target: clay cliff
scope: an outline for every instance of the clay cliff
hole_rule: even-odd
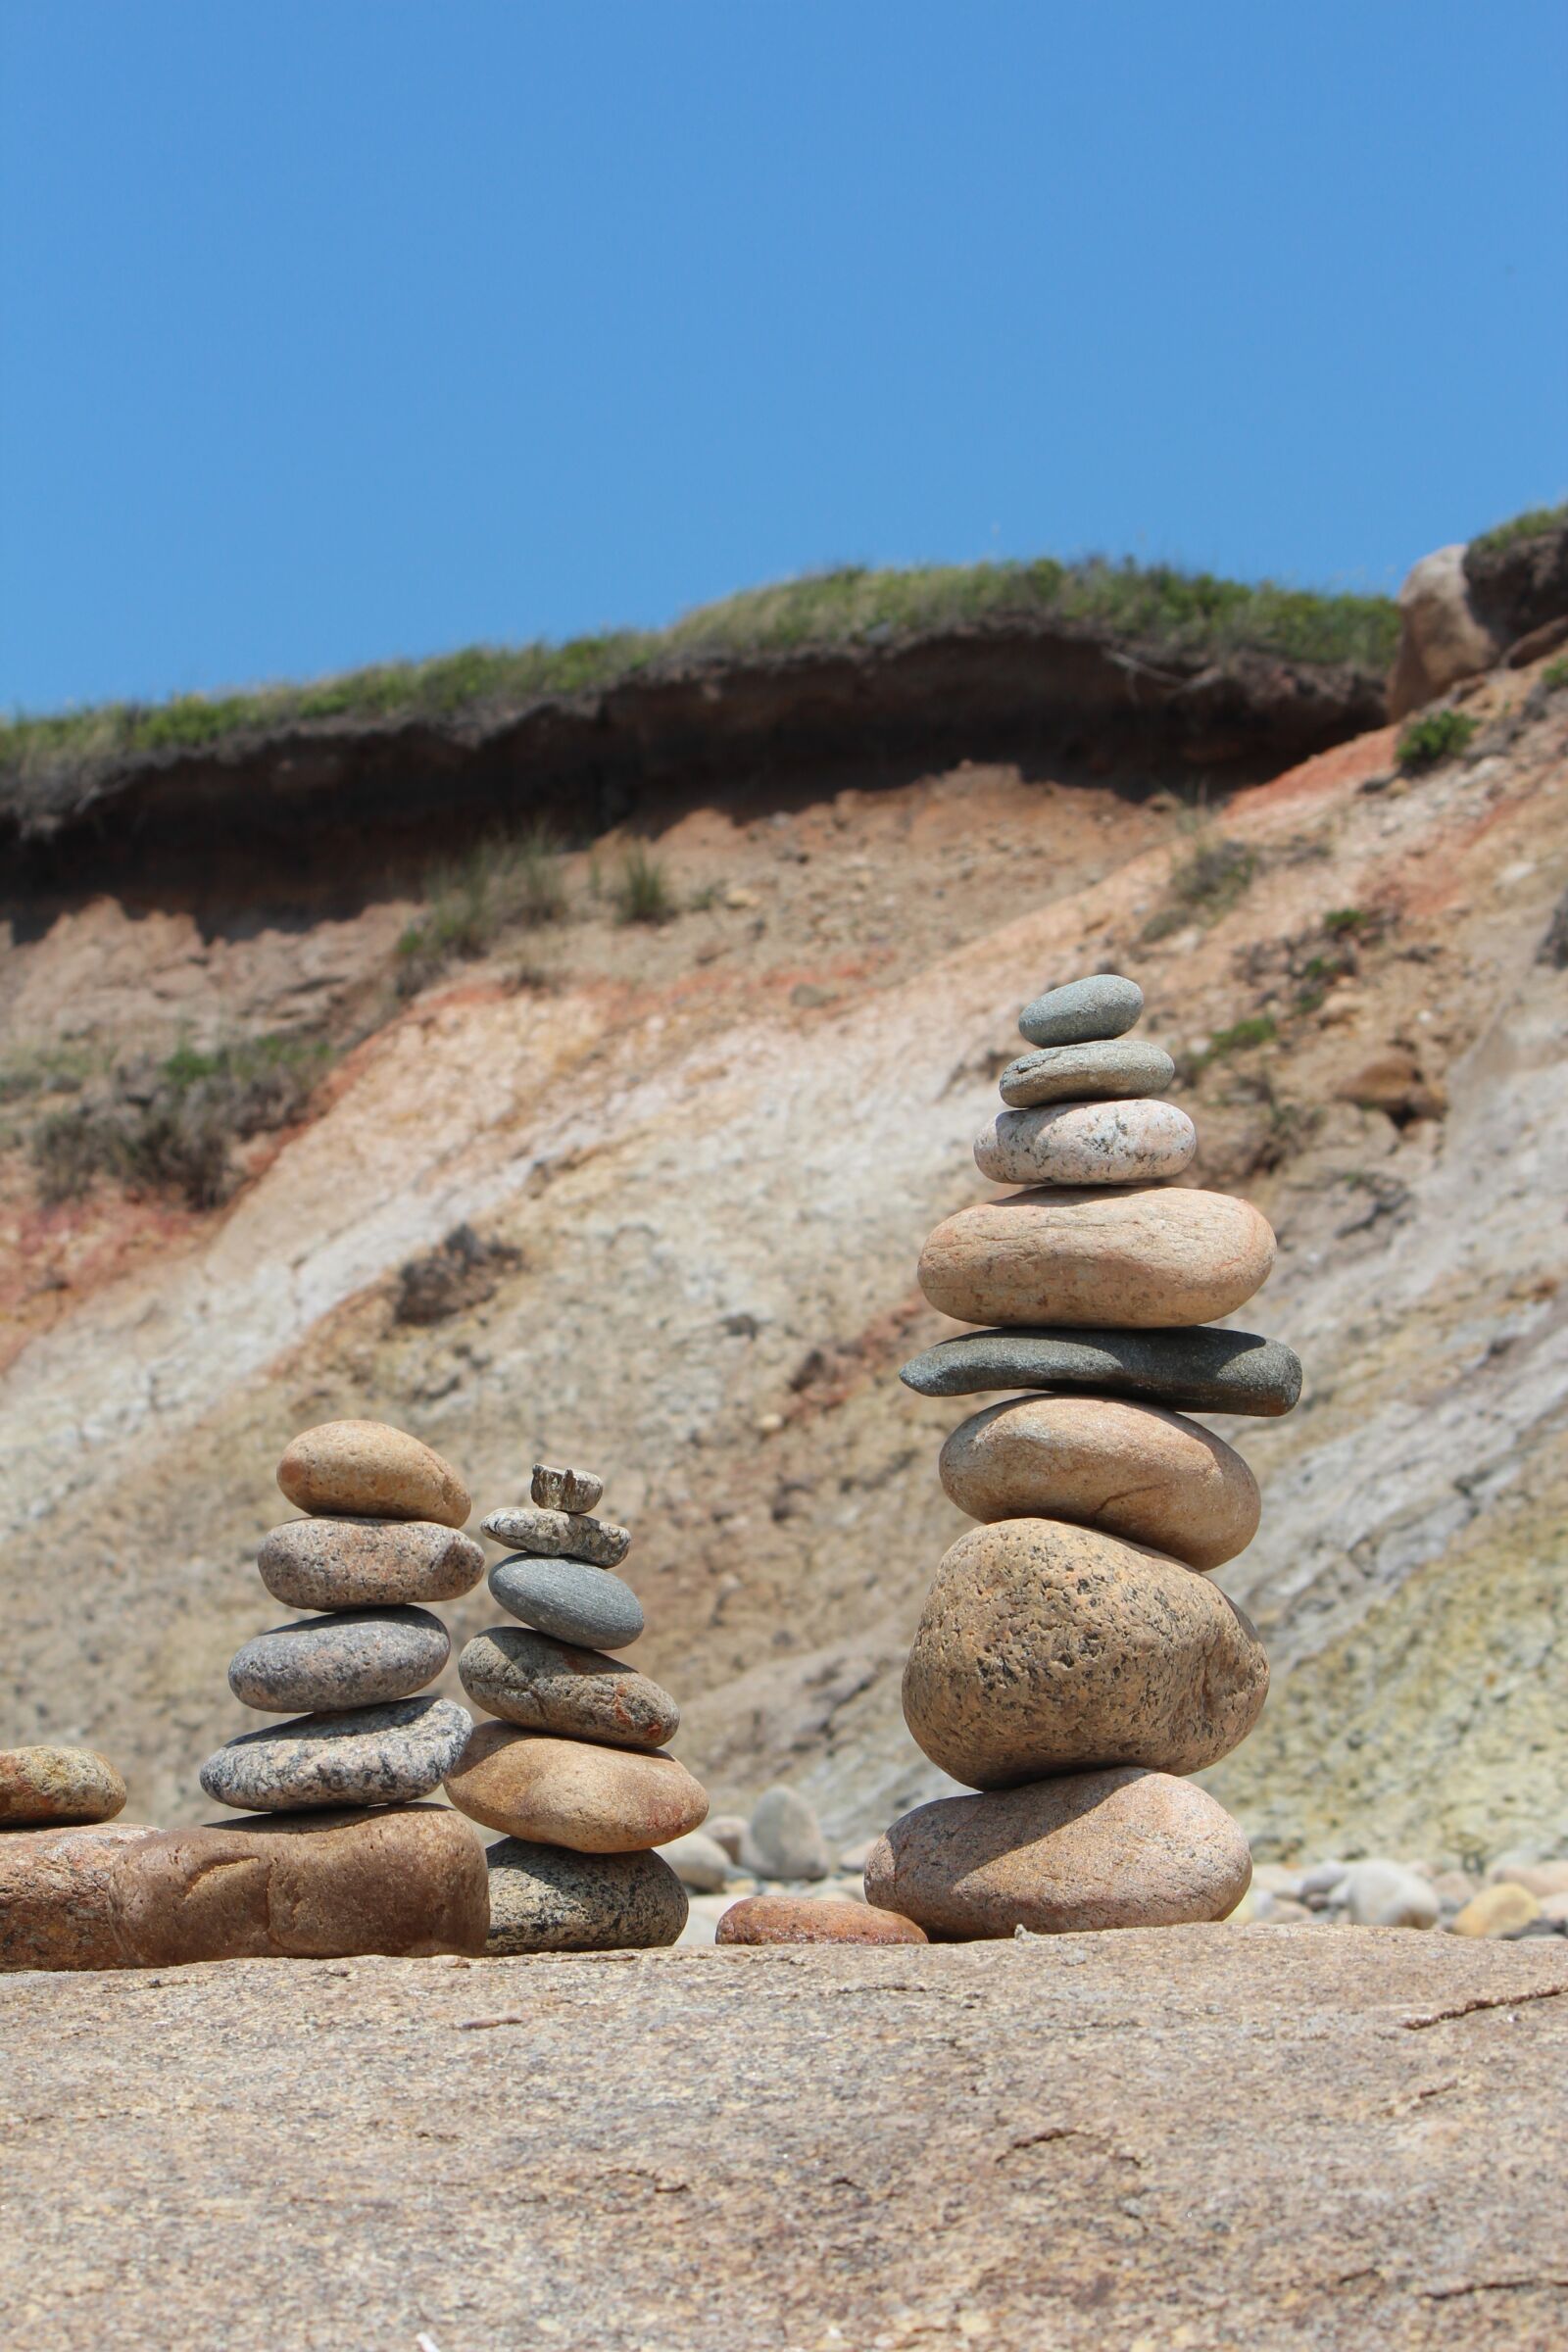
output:
[[[1308,1370],[1300,1410],[1237,1437],[1266,1490],[1262,1534],[1218,1579],[1259,1623],[1276,1680],[1258,1731],[1210,1780],[1266,1855],[1389,1850],[1438,1861],[1557,1849],[1568,1839],[1568,1291],[1561,1171],[1568,1166],[1568,672],[1548,655],[1460,684],[1442,745],[1407,759],[1351,695],[1318,753],[1253,725],[1221,739],[1137,729],[909,726],[893,760],[855,752],[853,696],[832,742],[674,744],[624,795],[555,804],[562,850],[501,838],[489,784],[443,871],[413,870],[363,794],[320,824],[268,813],[266,855],[236,855],[213,776],[181,768],[166,841],[145,775],[94,835],[82,809],[10,872],[0,957],[0,1186],[6,1739],[87,1740],[122,1763],[139,1818],[200,1819],[196,1765],[239,1722],[222,1681],[229,1652],[274,1618],[248,1568],[257,1532],[287,1515],[270,1470],[293,1431],[329,1416],[380,1416],[416,1432],[461,1466],[482,1503],[510,1496],[535,1457],[614,1463],[609,1505],[640,1529],[632,1573],[651,1620],[637,1662],[691,1699],[677,1747],[727,1809],[780,1776],[804,1786],[836,1831],[862,1836],[938,1784],[900,1719],[898,1675],[932,1562],[962,1528],[931,1467],[954,1410],[910,1396],[895,1366],[947,1329],[912,1281],[923,1234],[977,1190],[971,1155],[1023,997],[1081,970],[1136,975],[1204,1141],[1193,1181],[1245,1192],[1276,1224],[1281,1255],[1260,1308]],[[404,744],[405,807],[439,812],[439,793]],[[483,1592],[451,1611],[460,1642],[487,1620]]]

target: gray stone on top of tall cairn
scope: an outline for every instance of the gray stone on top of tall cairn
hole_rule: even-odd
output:
[[[1088,1043],[1119,1037],[1133,1026],[1144,1009],[1143,992],[1135,982],[1112,974],[1096,974],[1051,989],[1027,1004],[1019,1017],[1018,1030],[1032,1045],[1042,1048]]]

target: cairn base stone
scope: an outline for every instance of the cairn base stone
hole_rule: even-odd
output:
[[[116,1867],[122,1853],[158,1836],[156,1829],[118,1821],[95,1826],[11,1831],[0,1838],[0,1971],[110,1970],[136,1965],[120,1932]]]
[[[973,1529],[944,1555],[919,1621],[903,1679],[904,1713],[912,1736],[930,1759],[958,1781],[986,1790],[1118,1763],[1182,1775],[1212,1764],[1245,1740],[1261,1710],[1269,1685],[1266,1653],[1247,1616],[1211,1583],[1183,1564],[1093,1530],[1032,1517]]]
[[[1235,1908],[1250,1882],[1250,1857],[1245,1835],[1211,1796],[1188,1781],[1157,1773],[1121,1768],[1058,1778],[1004,1791],[936,1800],[899,1819],[874,1848],[864,1873],[867,1902],[916,1921],[932,1941],[1005,1938],[1021,1927],[1034,1934],[1171,1926],[1220,1920]]]
[[[486,1948],[494,1956],[541,1952],[578,1952],[668,1946],[678,1942],[690,1910],[686,1892],[675,1873],[656,1853],[589,1854],[508,1837],[490,1847],[488,1854],[490,1925]]]

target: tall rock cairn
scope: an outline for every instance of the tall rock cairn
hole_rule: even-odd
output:
[[[403,1431],[372,1421],[339,1421],[312,1428],[291,1442],[277,1468],[278,1487],[304,1516],[271,1530],[259,1548],[258,1565],[266,1591],[281,1602],[312,1613],[255,1637],[236,1653],[227,1676],[233,1695],[248,1708],[294,1718],[233,1738],[207,1761],[199,1776],[206,1794],[225,1805],[257,1813],[305,1815],[408,1805],[435,1791],[462,1749],[472,1724],[466,1710],[445,1698],[418,1695],[441,1674],[451,1652],[447,1629],[423,1603],[457,1597],[476,1585],[485,1567],[482,1546],[461,1531],[472,1505],[461,1478],[440,1455]],[[450,1815],[429,1815],[418,1835],[451,1840]]]
[[[488,1849],[492,1954],[665,1946],[678,1940],[689,1915],[686,1891],[674,1870],[652,1850],[695,1829],[708,1815],[708,1795],[686,1768],[662,1749],[678,1728],[679,1710],[666,1690],[608,1651],[635,1641],[645,1628],[641,1604],[616,1570],[631,1545],[629,1531],[595,1514],[604,1482],[589,1471],[539,1464],[532,1469],[530,1503],[495,1510],[481,1522],[485,1533],[513,1550],[489,1572],[490,1594],[514,1622],[490,1628],[466,1644],[458,1663],[468,1698],[497,1720],[476,1726],[446,1777],[452,1804],[504,1837]]]
[[[906,1384],[927,1396],[1027,1391],[972,1414],[943,1446],[939,1471],[950,1497],[980,1522],[940,1562],[903,1680],[906,1722],[930,1760],[979,1793],[930,1802],[893,1824],[866,1868],[867,1898],[951,1940],[1223,1918],[1250,1882],[1250,1850],[1238,1824],[1185,1777],[1227,1755],[1251,1730],[1267,1693],[1267,1660],[1253,1626],[1206,1575],[1245,1548],[1258,1525],[1259,1492],[1244,1460],[1186,1413],[1284,1414],[1298,1400],[1301,1367],[1282,1344],[1214,1325],[1253,1297],[1274,1263],[1274,1234],[1253,1206],[1225,1195],[1174,1185],[1198,1148],[1192,1120],[1157,1095],[1176,1075],[1168,1054],[1128,1035],[1144,1004],[1132,981],[1102,974],[1051,991],[1026,1006],[1018,1025],[1032,1049],[1002,1075],[1004,1108],[976,1142],[976,1160],[987,1178],[1027,1189],[957,1212],[929,1236],[918,1268],[925,1297],[948,1316],[986,1327],[940,1343],[902,1369]]]

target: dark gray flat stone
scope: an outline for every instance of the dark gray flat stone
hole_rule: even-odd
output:
[[[450,1640],[442,1621],[424,1609],[402,1606],[383,1609],[345,1610],[300,1619],[253,1638],[233,1656],[228,1675],[230,1690],[241,1703],[261,1711],[293,1714],[376,1705],[412,1696],[437,1678],[450,1655]]]
[[[1117,1038],[1134,1025],[1144,1008],[1143,991],[1134,982],[1116,975],[1099,974],[1079,979],[1042,994],[1025,1006],[1018,1020],[1019,1032],[1036,1047],[1056,1047]]]
[[[645,1616],[633,1591],[610,1570],[579,1559],[516,1555],[495,1564],[487,1578],[492,1596],[514,1617],[558,1641],[581,1647],[601,1649],[621,1647],[641,1636]]]
[[[473,1725],[466,1710],[446,1699],[421,1697],[331,1714],[314,1714],[243,1735],[219,1749],[201,1769],[201,1787],[217,1801],[244,1810],[267,1812],[409,1803],[433,1791],[456,1764]]]
[[[985,1330],[942,1342],[902,1367],[900,1378],[919,1394],[938,1397],[999,1390],[1060,1390],[1147,1399],[1180,1410],[1277,1417],[1293,1409],[1302,1385],[1300,1361],[1286,1345],[1248,1333],[1204,1326],[1166,1330]]]
[[[1071,1101],[1124,1100],[1162,1095],[1175,1079],[1175,1062],[1165,1051],[1144,1040],[1126,1039],[1044,1049],[1017,1058],[1003,1072],[999,1087],[1004,1101],[1013,1107],[1025,1108]]]

